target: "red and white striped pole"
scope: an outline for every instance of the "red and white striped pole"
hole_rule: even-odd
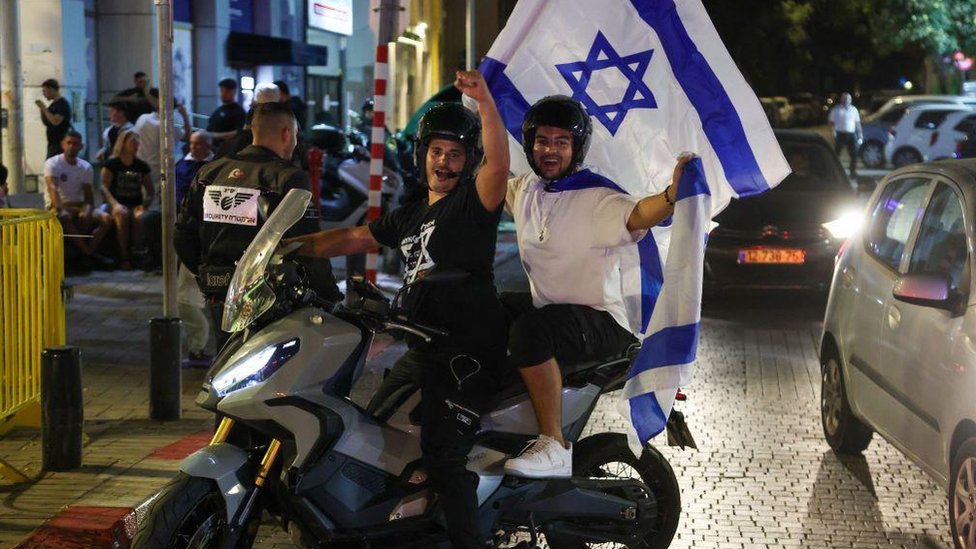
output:
[[[395,37],[400,8],[400,0],[379,0],[378,14],[379,16],[376,55],[374,71],[374,111],[371,134],[371,154],[367,222],[378,219],[381,214],[383,169],[384,165],[386,114],[389,110],[387,99],[387,82],[390,75],[388,62],[389,44]],[[378,249],[368,253],[366,259],[366,277],[375,284],[379,257]]]
[[[371,222],[379,218],[381,214],[382,181],[384,164],[385,134],[385,117],[387,110],[387,79],[389,75],[388,62],[388,43],[381,40],[377,45],[374,72],[374,107],[371,134],[371,154],[367,222]],[[369,280],[375,283],[377,273],[379,254],[377,249],[367,253],[366,260],[366,275]]]

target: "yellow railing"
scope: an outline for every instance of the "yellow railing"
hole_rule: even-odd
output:
[[[64,267],[63,256],[63,235],[60,223],[53,214],[39,210],[0,208],[0,435],[19,425],[40,426],[40,384],[41,352],[46,347],[65,345],[65,314],[62,290]],[[0,476],[4,473],[0,462]]]

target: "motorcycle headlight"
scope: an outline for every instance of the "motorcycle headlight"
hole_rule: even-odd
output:
[[[232,392],[252,386],[265,380],[270,376],[299,351],[299,342],[297,338],[287,342],[271,345],[258,352],[249,355],[223,370],[212,379],[211,387],[217,396],[222,397]]]
[[[839,218],[822,225],[831,235],[834,239],[847,239],[857,232],[860,228],[863,222],[863,216],[861,212],[855,211],[850,211],[845,213]]]

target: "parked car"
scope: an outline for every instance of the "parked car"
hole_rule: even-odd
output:
[[[816,98],[813,94],[804,92],[790,95],[788,99],[793,108],[793,115],[794,125],[805,126],[813,125],[819,122],[821,114],[820,109],[821,101]]]
[[[923,152],[929,149],[934,142],[933,138],[936,130],[949,115],[954,112],[973,112],[971,108],[965,105],[957,104],[922,104],[909,107],[901,119],[889,132],[890,137],[885,147],[885,155],[896,169],[908,164],[920,162],[924,160]]]
[[[821,414],[824,436],[837,454],[859,454],[868,446],[875,431],[929,473],[947,491],[949,524],[956,548],[973,549],[976,536],[976,383],[976,288],[972,270],[974,258],[974,216],[976,212],[976,160],[954,160],[915,165],[892,172],[883,180],[868,203],[864,229],[847,243],[838,258],[827,305],[821,344],[822,383]]]
[[[957,104],[962,105],[972,98],[966,98],[950,95],[917,95],[913,96],[898,96],[889,100],[874,113],[863,118],[862,123],[863,139],[859,154],[863,164],[869,168],[880,168],[886,165],[885,147],[889,139],[889,132],[901,119],[907,109],[911,106],[917,104]]]
[[[794,108],[786,97],[778,96],[770,97],[778,111],[782,127],[789,127],[795,124],[794,115]]]
[[[962,147],[961,143],[976,132],[976,112],[959,111],[949,114],[933,135],[931,148],[922,151],[924,160],[926,161],[950,158],[961,158],[960,153]]]
[[[713,220],[717,224],[710,233],[705,256],[705,286],[709,291],[738,288],[811,289],[823,291],[828,288],[835,257],[839,247],[855,228],[860,216],[858,198],[838,160],[826,140],[815,132],[795,130],[776,130],[777,139],[793,173],[775,188],[759,196],[735,200]]]

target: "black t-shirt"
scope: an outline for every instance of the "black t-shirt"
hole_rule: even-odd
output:
[[[208,120],[207,131],[220,133],[223,132],[236,131],[242,129],[245,123],[246,114],[242,107],[235,101],[230,103],[224,103],[213,112]]]
[[[51,123],[46,117],[42,115],[42,121],[46,127],[46,136],[49,144],[58,144],[63,138],[70,126],[71,120],[71,108],[69,102],[63,97],[59,97],[48,106],[48,110],[53,114],[63,116],[62,122],[56,125]]]
[[[125,100],[129,103],[126,110],[128,119],[133,121],[137,120],[139,116],[153,112],[154,109],[146,98],[145,92],[141,88],[132,87],[119,92],[114,98]],[[158,100],[159,96],[159,92],[158,88],[151,88],[149,94]]]
[[[495,290],[493,269],[498,225],[502,209],[492,212],[487,211],[479,199],[474,182],[468,181],[447,196],[430,205],[424,200],[404,205],[368,225],[374,238],[385,246],[397,249],[406,266],[404,282],[409,283],[438,265],[451,266],[472,274],[461,282],[420,284],[409,290],[404,296],[404,304],[415,320],[449,330],[451,337],[433,341],[439,346],[448,346],[471,350],[496,352],[500,348],[504,348],[506,331],[502,309]]]
[[[150,167],[137,157],[131,165],[126,165],[116,156],[103,163],[103,168],[112,173],[112,180],[110,186],[110,192],[120,204],[130,207],[140,206],[143,202],[143,186],[144,176],[150,173]]]

